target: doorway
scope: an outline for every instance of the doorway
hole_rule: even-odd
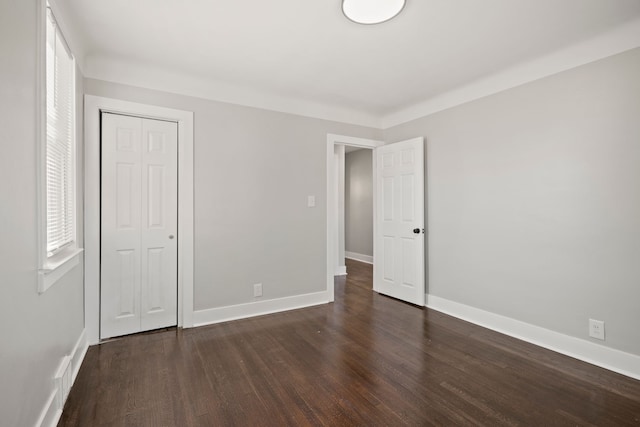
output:
[[[335,301],[334,276],[344,264],[340,222],[341,215],[339,191],[341,164],[339,155],[346,145],[373,150],[373,228],[374,238],[373,263],[373,291],[420,306],[424,306],[426,297],[425,250],[426,243],[424,178],[424,139],[420,137],[385,145],[381,141],[327,134],[327,297],[330,302]]]
[[[344,232],[345,258],[373,265],[373,212],[374,208],[373,201],[373,150],[369,149],[346,146],[345,150],[344,209]],[[349,270],[347,265],[347,275]]]
[[[100,171],[101,159],[101,118],[103,113],[109,113],[177,123],[177,135],[178,171],[177,232],[174,236],[177,246],[177,327],[193,327],[194,295],[193,265],[194,259],[194,184],[193,178],[194,162],[194,151],[193,112],[90,95],[85,95],[84,104],[85,133],[84,146],[85,170],[84,174],[85,196],[84,210],[85,232],[84,238],[85,330],[87,341],[91,345],[100,343],[100,313],[101,275],[100,262],[101,238],[100,234],[101,222],[101,175]]]
[[[383,141],[331,134],[327,134],[327,141],[327,295],[330,302],[335,301],[334,280],[335,275],[346,274],[344,236],[344,204],[342,204],[344,192],[344,167],[345,147],[373,150],[378,147],[383,145]],[[374,179],[372,186],[374,205],[376,196],[376,184]],[[374,231],[375,233],[375,208],[372,213]],[[373,165],[371,170],[375,170],[375,155],[372,159]]]

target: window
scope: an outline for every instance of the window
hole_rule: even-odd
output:
[[[78,263],[75,230],[76,221],[75,210],[75,62],[49,6],[47,5],[45,23],[44,75],[45,103],[44,125],[46,136],[43,146],[42,176],[41,180],[43,203],[42,210],[44,229],[42,233],[43,251],[43,267],[40,272],[43,279],[39,281],[39,291],[43,292],[65,273]]]
[[[74,99],[74,66],[73,59],[56,24],[51,10],[47,7],[46,52],[46,174],[46,178],[47,256],[53,255],[74,242],[74,176],[73,172],[74,130],[73,109]]]

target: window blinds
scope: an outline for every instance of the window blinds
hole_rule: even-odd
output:
[[[46,190],[47,256],[51,256],[64,247],[72,243],[74,239],[74,173],[73,169],[74,155],[74,84],[74,61],[58,28],[49,7],[47,13],[46,45]]]

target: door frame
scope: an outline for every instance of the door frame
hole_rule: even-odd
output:
[[[193,327],[194,263],[194,182],[193,177],[194,165],[193,144],[194,146],[193,112],[90,95],[84,95],[84,161],[84,182],[85,186],[84,207],[84,242],[85,250],[84,289],[84,309],[86,337],[90,345],[99,343],[100,313],[100,208],[101,196],[100,183],[101,175],[100,171],[101,143],[100,114],[105,112],[177,122],[178,128],[178,299],[177,327]]]
[[[338,218],[337,207],[334,201],[337,197],[335,185],[335,178],[337,171],[337,166],[335,160],[334,150],[336,145],[354,146],[373,150],[378,147],[384,145],[384,141],[333,134],[327,134],[327,180],[326,184],[327,192],[327,200],[326,204],[327,208],[327,230],[326,263],[327,297],[329,302],[333,302],[335,298],[334,280],[335,268],[334,261],[337,256],[336,249],[338,243],[336,240],[338,225]],[[373,154],[373,172],[372,176],[373,184],[373,211],[374,237],[376,229],[376,214],[375,210],[376,202],[376,192],[377,186],[375,174],[376,156]],[[375,259],[374,257],[374,269],[376,268]]]

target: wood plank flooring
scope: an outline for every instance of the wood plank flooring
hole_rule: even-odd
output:
[[[345,426],[452,425],[517,426],[640,426],[640,382],[433,311],[418,308],[372,292],[372,268],[366,264],[348,261],[349,276],[336,279],[336,303],[321,306],[187,330],[171,330],[131,336],[90,348],[68,400],[58,426]]]

